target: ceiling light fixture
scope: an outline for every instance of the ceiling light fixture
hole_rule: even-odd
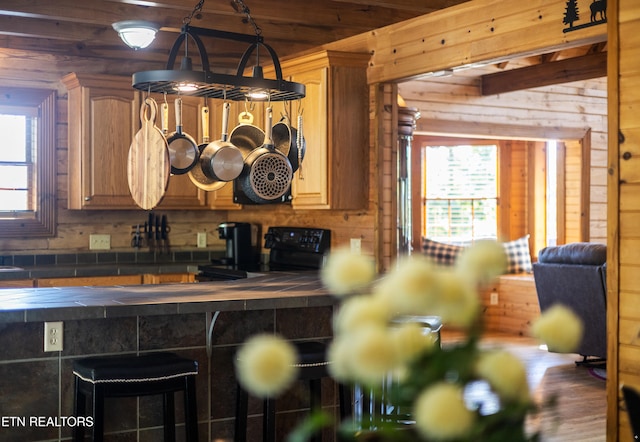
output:
[[[138,20],[128,20],[117,22],[112,24],[113,29],[116,31],[125,44],[136,50],[148,47],[152,43],[159,28],[156,24],[148,21]]]
[[[181,31],[170,52],[165,70],[146,71],[134,73],[132,77],[133,88],[143,91],[167,94],[178,94],[236,101],[254,100],[287,101],[305,98],[305,85],[284,80],[279,59],[273,48],[265,43],[260,30],[251,16],[249,9],[242,0],[233,0],[234,9],[245,14],[248,22],[254,26],[255,35],[244,34],[190,26],[191,17],[201,12],[204,0],[200,0],[190,15],[184,19]],[[212,37],[250,44],[242,55],[235,75],[215,73],[210,70],[209,59],[201,37]],[[264,78],[260,61],[260,48],[266,49],[274,66],[275,79]],[[199,54],[202,70],[198,71],[192,69],[192,62],[188,52],[188,45],[190,41],[194,42]],[[256,61],[250,76],[243,75],[254,52]],[[178,52],[184,44],[184,54],[179,69],[174,69]]]

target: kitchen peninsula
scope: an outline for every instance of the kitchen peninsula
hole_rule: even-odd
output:
[[[3,338],[0,364],[0,415],[29,419],[33,416],[61,418],[72,415],[73,389],[72,363],[75,359],[89,355],[139,353],[167,350],[198,360],[200,370],[197,380],[199,433],[207,440],[232,440],[235,409],[235,382],[233,362],[237,347],[248,337],[259,332],[278,333],[292,340],[329,340],[332,334],[331,321],[335,300],[322,286],[316,272],[271,272],[240,280],[185,284],[169,284],[125,286],[9,289],[0,291],[0,328]],[[152,396],[107,402],[107,431],[124,436],[138,432],[147,440],[154,440],[162,431],[162,401]],[[36,426],[2,425],[0,429],[0,439],[7,441],[63,440],[70,437],[72,429],[64,426]],[[302,385],[294,387],[289,400],[284,400],[278,410],[278,431],[284,432],[303,414],[306,391]],[[64,321],[63,352],[43,352],[44,321]],[[258,440],[261,432],[260,400],[250,400],[249,440]],[[325,407],[336,407],[335,385],[327,378],[323,392]],[[181,413],[177,413],[177,422],[181,425]]]

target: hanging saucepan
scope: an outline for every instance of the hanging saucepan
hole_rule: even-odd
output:
[[[205,175],[211,179],[226,182],[236,179],[243,170],[244,160],[242,153],[236,146],[227,140],[228,134],[228,128],[229,110],[230,106],[228,102],[224,102],[222,116],[222,138],[208,144],[202,151],[200,158],[200,166]]]
[[[214,191],[218,190],[224,186],[226,182],[215,180],[206,176],[203,171],[199,162],[188,172],[188,175],[193,184],[199,188],[206,191]],[[206,105],[206,100],[201,112],[202,133],[203,135],[202,142],[198,147],[200,155],[201,157],[203,151],[209,143],[209,109]]]
[[[272,131],[272,135],[275,148],[287,156],[292,166],[293,173],[298,170],[300,159],[304,157],[304,138],[302,143],[302,147],[300,150],[298,140],[301,136],[296,128],[291,126],[288,115],[283,115],[280,121],[273,126]]]
[[[198,146],[192,137],[182,131],[182,100],[179,96],[175,101],[176,131],[170,135],[167,139],[169,150],[171,165],[171,172],[176,175],[185,174],[194,167],[198,160],[199,156]]]
[[[253,116],[247,109],[238,116],[238,125],[231,132],[229,136],[229,142],[241,150],[245,160],[249,153],[263,144],[265,137],[265,132],[261,129],[253,124]]]
[[[259,148],[255,149],[247,156],[243,170],[237,181],[241,189],[248,198],[256,203],[268,203],[280,199],[289,189],[293,174],[291,164],[286,156],[275,148],[272,137],[272,108],[268,107],[266,113],[265,135],[263,145]]]

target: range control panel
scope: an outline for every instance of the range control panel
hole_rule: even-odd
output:
[[[270,227],[265,235],[265,248],[323,254],[329,250],[331,239],[331,230],[315,228],[287,227]]]

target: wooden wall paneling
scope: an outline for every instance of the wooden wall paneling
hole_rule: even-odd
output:
[[[581,191],[587,183],[583,183],[586,174],[584,168],[589,166],[589,152],[584,152],[583,144],[582,140],[564,140],[565,151],[564,168],[565,168],[564,183],[565,187],[564,204],[564,212],[565,221],[564,230],[566,243],[586,241],[588,237],[587,227],[585,227],[585,217],[588,222],[588,201],[585,205],[583,194],[588,198],[588,192]]]
[[[540,315],[540,310],[533,275],[529,274],[516,274],[512,275],[504,275],[498,278],[491,287],[481,292],[484,317],[486,330],[522,336],[531,336],[530,328],[532,324]],[[491,305],[490,298],[493,291],[498,292],[498,304]]]
[[[629,221],[635,219],[640,209],[640,176],[638,172],[637,156],[640,152],[640,125],[637,118],[637,109],[640,104],[640,71],[638,61],[640,47],[636,30],[640,24],[640,4],[630,0],[615,0],[608,6],[609,16],[613,24],[610,28],[609,39],[612,52],[609,67],[609,79],[616,79],[610,83],[609,142],[609,163],[610,173],[608,199],[610,220],[616,221],[608,229],[611,246],[608,252],[608,320],[610,336],[609,358],[615,363],[609,370],[613,374],[607,384],[609,397],[619,397],[619,388],[624,382],[640,390],[640,347],[637,342],[637,313],[636,306],[640,297],[639,283],[640,263],[637,254],[637,247],[640,237],[635,227],[629,225]],[[620,401],[608,401],[607,434],[615,437],[630,434],[626,425],[626,412]]]
[[[497,213],[498,221],[498,231],[504,239],[511,238],[511,215],[513,199],[512,194],[513,183],[511,179],[501,179],[514,170],[512,159],[511,141],[503,141],[499,143],[498,154],[498,175],[499,179],[498,188],[498,209]]]
[[[414,136],[411,141],[411,174],[410,178],[412,194],[412,250],[416,253],[421,251],[422,239],[425,222],[424,215],[424,201],[422,195],[424,195],[426,184],[424,174],[422,170],[422,165],[424,162],[424,150],[420,143],[420,137],[417,138]]]
[[[565,209],[566,191],[566,184],[564,178],[566,175],[566,165],[565,161],[566,155],[566,147],[564,142],[559,141],[556,146],[556,180],[557,184],[556,197],[556,223],[557,228],[556,233],[556,241],[558,245],[566,243],[566,227],[567,225]]]
[[[618,256],[620,236],[619,225],[621,204],[624,200],[621,195],[623,189],[620,185],[619,178],[619,154],[620,150],[618,133],[620,125],[619,78],[620,72],[619,35],[617,30],[621,25],[619,21],[619,3],[626,0],[609,0],[607,9],[609,26],[608,33],[608,116],[607,120],[609,129],[608,144],[607,221],[607,325],[608,329],[607,352],[607,395],[609,399],[607,403],[607,440],[618,440],[619,435],[623,430],[619,428],[621,422],[620,417],[619,362],[619,347],[618,343],[619,311],[624,305],[619,297],[619,267]]]
[[[527,187],[527,202],[528,208],[527,212],[529,240],[532,256],[536,257],[539,250],[546,246],[546,172],[547,168],[545,143],[541,142],[528,142],[525,143],[527,147],[527,166],[528,172],[527,176],[528,180]]]
[[[370,100],[369,105],[370,125],[369,129],[370,157],[370,183],[375,184],[371,186],[370,193],[371,206],[373,211],[374,227],[374,250],[377,261],[378,271],[384,271],[390,268],[392,252],[392,234],[395,234],[395,219],[390,211],[391,189],[395,188],[390,170],[392,159],[391,139],[392,135],[392,115],[388,107],[395,101],[396,87],[390,84],[374,84],[369,87]]]
[[[521,237],[528,233],[528,210],[527,197],[528,193],[527,168],[528,160],[527,155],[526,144],[521,141],[512,141],[508,143],[510,155],[511,169],[508,177],[510,188],[509,194],[510,198],[508,202],[509,208],[509,237],[502,240],[509,241]]]

